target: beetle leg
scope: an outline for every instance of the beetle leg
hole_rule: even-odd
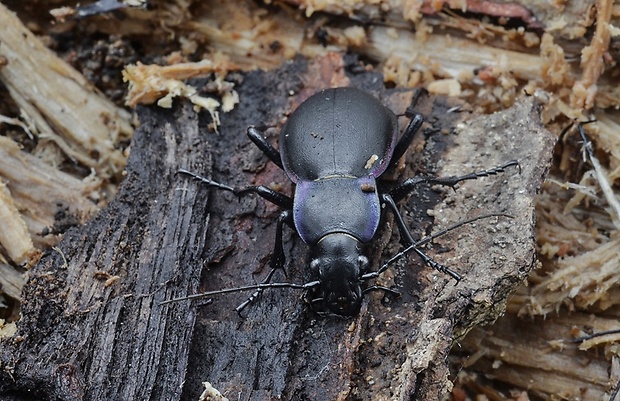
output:
[[[277,221],[276,234],[274,248],[272,255],[271,254],[269,265],[271,270],[261,284],[268,284],[277,270],[282,269],[286,278],[285,262],[286,260],[283,245],[283,240],[282,236],[284,224],[292,225],[292,212],[289,210],[285,210],[280,213]],[[251,294],[249,298],[234,309],[240,314],[247,306],[255,301],[259,297],[263,290],[261,287]]]
[[[411,144],[415,135],[421,127],[424,121],[424,116],[414,110],[417,104],[419,99],[422,94],[428,94],[425,88],[417,88],[413,94],[411,104],[405,111],[405,115],[411,119],[401,138],[395,147],[389,167],[393,167],[403,155]]]
[[[424,118],[422,114],[416,112],[412,112],[412,116],[410,121],[401,138],[396,145],[390,163],[390,168],[397,164],[399,160],[407,150],[413,140],[414,136],[418,132],[424,121]]]
[[[455,187],[457,183],[468,180],[474,180],[481,177],[485,177],[505,172],[506,167],[516,166],[521,170],[520,166],[517,160],[512,160],[499,166],[494,167],[490,169],[474,172],[465,175],[459,176],[444,177],[418,176],[409,178],[399,185],[392,189],[389,193],[396,203],[405,197],[413,190],[415,186],[421,183],[427,183],[433,185],[439,185]]]
[[[264,290],[260,288],[255,291],[242,303],[237,306],[235,310],[240,317],[243,310],[249,305],[257,300],[261,293]],[[276,270],[277,269],[272,269],[265,279],[260,284],[265,284],[269,283],[272,277]]]
[[[213,187],[231,192],[240,197],[250,193],[254,193],[275,204],[286,210],[291,210],[293,207],[293,199],[268,187],[262,185],[258,186],[250,186],[242,188],[234,188],[203,177],[184,169],[179,169],[177,172],[188,175],[194,179],[206,184],[211,187]]]
[[[400,242],[406,248],[412,245],[416,242],[413,238],[402,217],[394,200],[390,194],[382,194],[381,198],[384,204],[388,206],[394,215],[401,239]],[[417,253],[427,265],[439,271],[449,275],[457,281],[460,281],[462,277],[457,273],[449,268],[435,261],[416,247],[413,247],[413,251]]]
[[[282,159],[280,154],[267,140],[255,127],[248,127],[247,134],[250,139],[270,160],[282,169],[283,169]]]
[[[292,218],[293,214],[291,210],[285,210],[280,213],[277,221],[276,234],[273,253],[272,253],[269,264],[272,270],[282,269],[286,278],[286,272],[284,268],[286,260],[283,245],[283,227],[284,223],[290,226],[293,222]]]
[[[288,210],[292,210],[293,206],[293,199],[289,197],[266,186],[261,185],[259,186],[249,186],[244,188],[236,189],[233,192],[238,196],[242,196],[248,193],[255,193],[267,200],[279,206],[284,209]]]

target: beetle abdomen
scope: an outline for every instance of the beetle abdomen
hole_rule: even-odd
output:
[[[366,243],[372,239],[378,227],[380,216],[380,204],[374,177],[367,176],[359,178],[336,177],[315,181],[298,181],[296,188],[293,215],[295,226],[301,238],[310,245],[314,245],[323,237],[328,234],[338,232],[350,234],[361,242]]]
[[[378,177],[385,171],[391,158],[398,135],[397,119],[394,114],[371,95],[354,88],[335,88],[321,91],[307,99],[290,116],[281,133],[279,143],[284,169],[293,182],[300,180],[313,181],[324,177],[336,175],[345,175],[357,177],[368,176]]]

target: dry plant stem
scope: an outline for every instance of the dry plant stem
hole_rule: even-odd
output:
[[[620,230],[620,204],[612,186],[614,180],[618,174],[617,170],[613,177],[606,168],[604,168],[599,160],[595,155],[593,149],[593,145],[586,135],[585,127],[580,123],[577,128],[582,141],[582,158],[584,163],[589,161],[592,166],[592,170],[587,172],[582,176],[581,181],[577,188],[584,188],[584,191],[577,191],[564,208],[564,212],[567,213],[576,206],[587,196],[592,196],[596,197],[595,193],[597,189],[588,184],[589,178],[594,177],[607,203],[606,209],[616,229]],[[616,149],[616,155],[611,154],[611,164],[617,164],[619,160],[615,157],[620,149]],[[620,148],[617,139],[616,142],[612,148]],[[600,135],[601,131],[599,128],[598,132]]]
[[[0,80],[8,89],[12,98],[23,111],[34,121],[39,133],[39,140],[48,139],[57,144],[69,157],[97,170],[103,176],[110,176],[121,171],[125,164],[125,156],[114,147],[119,140],[128,138],[133,133],[128,112],[118,108],[105,98],[79,73],[45,47],[38,38],[33,35],[10,10],[0,3],[0,36],[2,40],[0,52],[9,61],[0,71]]]
[[[620,178],[620,112],[616,111],[609,111],[607,112],[596,116],[596,123],[594,125],[597,129],[592,134],[597,147],[608,153],[610,159],[609,164],[610,169],[608,175],[610,181],[614,181]]]
[[[604,54],[609,50],[610,36],[610,23],[612,14],[613,0],[597,0],[597,12],[596,29],[591,44],[582,50],[582,64],[583,71],[581,80],[575,83],[573,90],[572,107],[578,109],[591,109],[594,105],[594,99],[597,93],[597,83],[604,69]]]
[[[590,149],[588,154],[594,170],[599,185],[611,209],[609,212],[612,220],[617,230],[620,230],[620,203],[618,201],[611,184],[607,177],[608,176],[605,170],[601,165],[600,161],[592,154]]]

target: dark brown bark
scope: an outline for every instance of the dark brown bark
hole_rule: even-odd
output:
[[[157,302],[191,293],[248,284],[264,275],[273,244],[277,207],[251,196],[237,200],[233,195],[206,188],[174,172],[182,167],[233,186],[274,182],[290,195],[292,187],[283,172],[269,162],[244,136],[247,125],[278,126],[294,105],[336,75],[323,65],[307,65],[299,60],[276,71],[247,73],[237,87],[241,102],[233,112],[223,115],[219,134],[206,132],[210,119],[202,113],[197,117],[186,103],[169,110],[150,108],[140,109],[141,128],[136,132],[124,184],[118,197],[93,221],[68,233],[60,246],[67,263],[58,252],[50,252],[32,272],[24,294],[23,318],[19,323],[19,339],[6,340],[1,354],[0,391],[17,399],[108,400],[197,400],[202,390],[201,382],[208,381],[230,399],[342,400],[437,400],[450,389],[446,361],[454,336],[482,321],[493,321],[502,311],[507,294],[524,279],[534,262],[533,200],[548,166],[553,140],[540,125],[536,103],[530,97],[502,114],[475,117],[466,111],[448,112],[460,102],[443,98],[424,98],[419,107],[428,121],[412,145],[402,174],[460,174],[518,159],[523,170],[462,184],[456,192],[419,187],[401,207],[415,237],[474,215],[492,212],[512,213],[514,219],[486,219],[444,235],[428,253],[466,277],[457,287],[448,277],[423,266],[413,254],[378,280],[383,285],[394,285],[402,295],[396,298],[374,292],[368,295],[357,318],[318,317],[303,301],[301,293],[287,289],[265,292],[258,303],[247,308],[245,320],[238,317],[233,308],[247,297],[243,294],[219,296],[211,302],[180,302],[161,307]],[[384,90],[381,78],[372,72],[349,76],[350,84],[373,92],[397,113],[402,113],[410,102],[412,90]],[[285,229],[288,280],[299,283],[313,280],[306,264],[306,247],[296,235]],[[398,250],[398,236],[389,218],[373,246],[373,269]],[[267,133],[274,142],[277,131]],[[434,208],[435,220],[426,212]]]

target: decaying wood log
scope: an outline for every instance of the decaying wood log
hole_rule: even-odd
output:
[[[180,302],[163,306],[158,302],[192,293],[252,283],[252,273],[262,274],[272,248],[277,208],[257,198],[237,198],[208,189],[174,173],[182,167],[237,187],[250,182],[270,184],[289,194],[292,184],[244,136],[249,124],[280,128],[285,116],[308,96],[327,83],[356,86],[372,92],[397,113],[403,113],[411,99],[411,90],[384,90],[380,75],[367,72],[345,75],[345,71],[360,71],[332,56],[309,65],[300,59],[274,72],[247,72],[236,86],[241,102],[235,110],[222,116],[218,134],[207,132],[211,121],[207,112],[196,116],[189,105],[176,103],[174,109],[140,108],[141,126],[134,138],[126,179],[117,198],[92,221],[68,232],[56,251],[45,255],[25,286],[23,310],[17,336],[5,341],[0,352],[0,393],[25,399],[100,400],[120,399],[197,400],[205,380],[230,399],[435,400],[450,390],[446,361],[453,339],[477,323],[494,320],[503,310],[507,294],[522,282],[534,263],[533,200],[548,166],[553,139],[540,125],[535,98],[525,98],[512,109],[489,116],[474,116],[457,99],[423,98],[419,107],[427,122],[413,144],[400,174],[461,174],[518,159],[522,170],[464,183],[455,191],[420,187],[401,207],[417,238],[469,217],[492,212],[511,213],[515,218],[486,219],[444,235],[427,253],[465,276],[458,287],[447,277],[424,266],[412,255],[380,278],[381,285],[395,285],[402,296],[367,295],[359,315],[353,319],[317,316],[302,300],[302,294],[288,290],[265,292],[258,303],[249,307],[243,320],[232,309],[246,297],[242,294],[216,297],[212,303]],[[306,267],[305,246],[290,230],[285,235],[288,279],[297,283],[312,280]],[[373,247],[373,267],[394,254],[399,247],[389,220]],[[266,133],[274,141],[277,129]]]

